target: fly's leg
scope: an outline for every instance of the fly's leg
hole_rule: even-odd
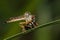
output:
[[[21,29],[22,27],[22,32],[26,32],[25,25],[26,23],[25,22],[21,22],[20,24],[19,22]]]
[[[38,24],[36,22],[32,22],[32,24],[34,27],[35,28],[36,28]]]
[[[29,22],[29,27],[32,28],[32,24],[30,23]]]

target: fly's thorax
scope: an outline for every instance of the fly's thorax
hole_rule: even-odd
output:
[[[25,20],[28,21],[32,20],[32,16],[30,15],[27,17],[25,17]]]

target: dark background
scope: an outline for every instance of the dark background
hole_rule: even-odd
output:
[[[11,17],[15,17],[17,16],[24,15],[22,14],[26,11],[30,11],[32,14],[36,15],[36,19],[39,24],[39,25],[44,24],[48,22],[55,21],[53,20],[60,19],[60,0],[0,0],[0,40],[2,40],[6,38],[16,34],[17,33],[21,32],[21,28],[19,26],[19,22],[9,23],[10,24],[4,23],[7,19]],[[38,29],[28,33],[29,34],[26,34],[22,36],[19,35],[19,36],[9,39],[10,40],[60,40],[60,22],[58,22],[56,23],[51,25],[41,28]]]

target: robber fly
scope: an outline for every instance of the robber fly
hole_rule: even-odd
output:
[[[27,30],[28,29],[30,29],[36,27],[38,25],[35,20],[35,16],[30,13],[31,12],[26,11],[23,16],[19,17],[21,16],[17,17],[9,18],[11,19],[5,22],[9,23],[17,21],[24,20],[26,21],[23,22],[18,23],[20,24],[20,28],[21,27],[23,32]]]

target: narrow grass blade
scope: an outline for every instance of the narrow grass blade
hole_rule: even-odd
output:
[[[57,20],[53,21],[51,21],[51,22],[40,25],[38,27],[30,29],[31,30],[28,30],[25,32],[18,33],[9,37],[4,39],[4,40],[8,40],[9,39],[17,36],[20,35],[26,34],[36,29],[45,27],[49,25],[53,24],[57,22],[60,22],[60,19]]]

